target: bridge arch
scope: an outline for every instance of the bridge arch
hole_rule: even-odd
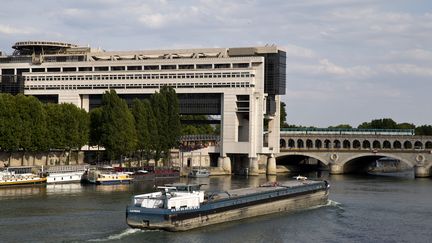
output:
[[[416,141],[414,144],[414,148],[417,149],[422,149],[423,147],[423,143],[419,141]]]
[[[412,143],[409,141],[405,141],[404,144],[404,149],[411,149],[412,147]]]
[[[383,143],[382,147],[385,149],[391,149],[391,143],[387,140],[386,139]]]
[[[311,139],[307,139],[306,142],[306,148],[310,148],[308,149],[313,148],[313,143]]]
[[[428,149],[432,149],[432,141],[427,141],[425,144],[425,148]]]
[[[319,161],[323,164],[327,166],[331,163],[330,162],[324,155],[322,156],[312,153],[304,152],[292,152],[288,153],[280,153],[276,158],[276,162],[278,165],[278,161],[279,161],[286,158],[290,156],[301,156],[313,158]]]
[[[361,144],[359,140],[354,140],[353,143],[353,148],[356,149],[360,149],[361,148]]]
[[[302,139],[298,139],[297,142],[297,148],[304,148],[304,141]]]
[[[410,167],[410,168],[414,168],[415,165],[410,161],[404,158],[399,156],[396,154],[378,153],[374,154],[366,153],[360,153],[347,158],[343,161],[340,162],[340,165],[344,167],[343,168],[344,173],[361,172],[366,172],[369,165],[372,160],[375,160],[386,157],[398,160],[404,163]]]
[[[341,148],[341,144],[340,140],[336,139],[335,139],[333,143],[333,148]]]
[[[288,147],[291,148],[295,148],[296,146],[295,147],[295,143],[294,139],[289,139],[288,142]]]
[[[315,142],[315,148],[319,149],[322,148],[322,141],[320,139],[316,139]]]
[[[350,149],[351,147],[351,142],[349,140],[345,139],[343,142],[343,148],[346,149]]]
[[[393,142],[393,148],[396,149],[401,149],[402,147],[402,145],[400,141],[397,140]]]
[[[331,141],[328,139],[327,138],[324,142],[324,147],[328,149],[331,147]]]
[[[285,139],[281,138],[280,141],[280,148],[286,148],[286,144],[287,146]]]
[[[381,144],[378,140],[374,140],[372,145],[374,149],[378,149],[381,148]]]
[[[365,149],[371,148],[371,146],[370,141],[366,140],[365,139],[362,143],[362,148]]]

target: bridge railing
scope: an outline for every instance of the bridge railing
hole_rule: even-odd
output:
[[[380,135],[411,136],[415,136],[415,129],[366,129],[350,128],[352,129],[344,128],[281,128],[281,134],[311,134],[334,135]]]

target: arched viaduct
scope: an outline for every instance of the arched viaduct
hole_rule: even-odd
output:
[[[416,136],[408,134],[383,132],[383,133],[336,133],[330,134],[304,133],[282,132],[280,140],[280,153],[276,155],[276,164],[289,156],[303,156],[313,158],[328,166],[330,173],[335,174],[340,174],[359,171],[365,169],[367,165],[365,162],[366,159],[370,160],[388,157],[399,160],[404,163],[409,167],[414,169],[416,177],[427,177],[432,175],[432,137],[428,136]]]

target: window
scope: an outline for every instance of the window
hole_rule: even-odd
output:
[[[197,64],[196,67],[198,69],[212,69],[212,64]]]
[[[216,64],[214,65],[215,69],[230,68],[230,64],[228,63],[224,63],[222,64]]]
[[[176,65],[162,65],[161,68],[163,70],[170,70],[177,69]]]
[[[125,70],[125,66],[112,66],[111,69],[113,71],[121,71]]]
[[[83,72],[87,72],[85,71],[89,72],[94,71],[92,69],[94,68],[91,67],[80,67],[79,66],[78,71]]]
[[[184,65],[179,65],[179,69],[194,69],[194,65],[192,64],[188,64]]]
[[[102,66],[98,67],[94,67],[94,71],[109,71],[109,67],[105,66]]]

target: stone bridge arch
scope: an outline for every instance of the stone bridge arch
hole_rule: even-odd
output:
[[[313,158],[319,161],[325,165],[329,167],[330,161],[324,154],[318,153],[300,152],[284,152],[286,153],[281,153],[277,155],[276,159],[276,163],[282,159],[286,158],[290,156],[303,156]]]
[[[416,163],[413,163],[410,159],[403,156],[399,156],[398,154],[390,153],[357,153],[357,154],[340,157],[340,161],[335,161],[337,165],[339,165],[344,173],[357,172],[364,172],[370,164],[370,160],[375,160],[386,157],[398,160],[404,163],[410,168],[414,168],[416,165]]]

